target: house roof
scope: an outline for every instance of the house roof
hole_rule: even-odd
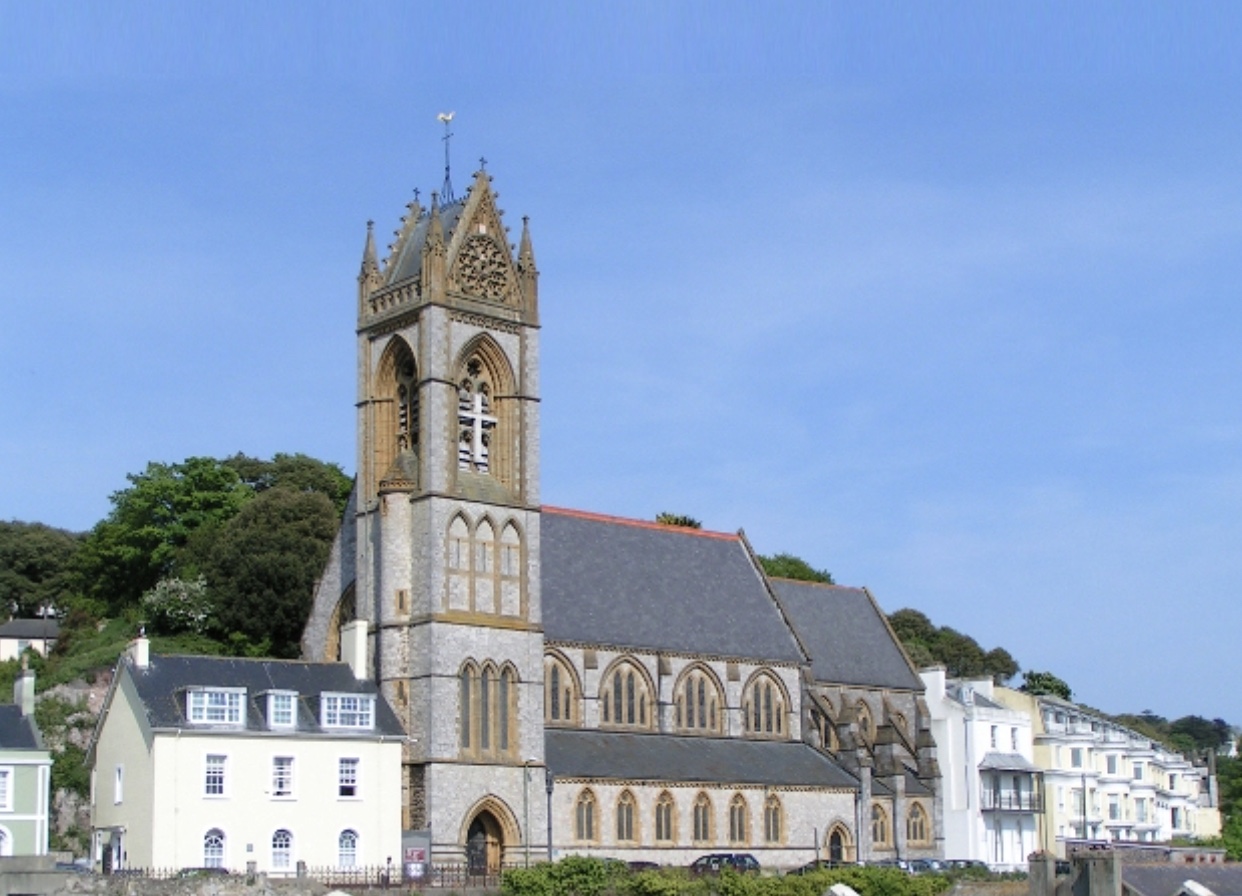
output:
[[[542,594],[545,637],[551,641],[573,641],[639,648],[803,663],[806,659],[740,536],[616,518],[544,506],[541,520]]]
[[[196,656],[152,656],[146,668],[137,668],[131,661],[125,664],[146,711],[149,724],[156,729],[202,730],[210,726],[190,723],[186,716],[185,691],[204,687],[245,688],[247,693],[245,731],[270,732],[265,723],[266,702],[261,695],[270,691],[293,691],[298,693],[296,733],[321,733],[359,737],[404,737],[404,729],[372,681],[358,681],[347,664]],[[364,731],[320,728],[318,702],[321,694],[333,693],[377,695],[374,729]]]
[[[0,705],[0,749],[33,750],[42,749],[31,718],[23,716],[18,705]]]
[[[14,619],[0,626],[0,638],[21,639],[25,640],[56,639],[59,634],[59,622],[54,619]]]
[[[864,685],[922,691],[923,683],[911,667],[879,608],[865,589],[773,578],[772,586],[777,598],[811,656],[814,678],[820,682]]]
[[[979,770],[1038,772],[1039,768],[1020,754],[1016,753],[1003,753],[989,750],[982,758],[979,765]]]
[[[1174,896],[1181,891],[1185,881],[1192,880],[1205,887],[1217,896],[1242,896],[1242,864],[1232,863],[1211,865],[1205,864],[1132,864],[1122,859],[1121,870],[1123,887],[1135,896]]]
[[[722,785],[751,784],[857,789],[857,780],[826,756],[802,742],[685,736],[650,733],[609,732],[590,729],[549,729],[545,731],[547,766],[557,778],[584,778],[680,782]]]

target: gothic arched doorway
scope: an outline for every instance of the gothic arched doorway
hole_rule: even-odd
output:
[[[503,846],[503,833],[502,826],[490,811],[482,810],[474,818],[469,825],[467,833],[466,852],[469,875],[497,874],[501,869]]]
[[[827,852],[829,860],[835,862],[850,862],[854,860],[852,844],[848,830],[839,823],[832,826],[827,838]]]

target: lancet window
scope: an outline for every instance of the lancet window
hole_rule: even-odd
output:
[[[723,728],[723,718],[721,692],[716,678],[706,668],[697,666],[684,673],[675,691],[675,721],[678,728],[685,731],[708,733],[719,733]]]
[[[459,469],[485,473],[490,472],[490,452],[493,432],[498,420],[493,411],[493,387],[479,358],[472,358],[466,365],[465,374],[458,384],[458,414],[459,430],[458,463]]]
[[[602,722],[608,725],[645,728],[650,726],[653,713],[650,692],[646,677],[640,668],[630,660],[621,660],[605,673],[600,695]]]
[[[508,663],[499,669],[490,661],[479,665],[470,661],[462,667],[458,677],[459,701],[459,745],[463,755],[475,757],[511,757],[516,753],[517,741],[516,733],[518,682],[515,671]]]
[[[557,656],[545,656],[544,667],[544,677],[545,693],[544,698],[545,720],[553,723],[572,724],[577,722],[578,693],[577,680],[570,666]]]
[[[784,693],[779,682],[767,673],[760,673],[754,677],[746,689],[743,701],[743,713],[745,729],[748,733],[769,736],[783,736],[785,732],[786,703]]]
[[[729,843],[735,845],[745,845],[748,841],[748,808],[745,798],[740,794],[736,794],[731,800],[729,810]]]
[[[675,801],[671,793],[664,790],[657,799],[655,815],[656,822],[655,837],[657,843],[670,843],[676,840],[675,822],[676,818],[676,806]]]

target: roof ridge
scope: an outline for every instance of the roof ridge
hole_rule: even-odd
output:
[[[543,505],[541,511],[559,515],[638,528],[677,533],[722,540],[735,541],[740,540],[737,534],[670,525],[661,523],[593,512]]]
[[[861,592],[865,591],[865,588],[860,586],[845,585],[838,583],[827,583],[781,576],[768,575],[768,578],[775,582],[790,582],[803,585],[825,589],[851,590]]]

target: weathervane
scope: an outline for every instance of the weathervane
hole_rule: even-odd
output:
[[[450,111],[446,113],[439,113],[437,117],[445,126],[445,134],[443,138],[445,149],[445,176],[440,198],[445,204],[452,203],[455,199],[451,185],[450,172],[450,142],[452,135],[450,128],[455,112]]]

